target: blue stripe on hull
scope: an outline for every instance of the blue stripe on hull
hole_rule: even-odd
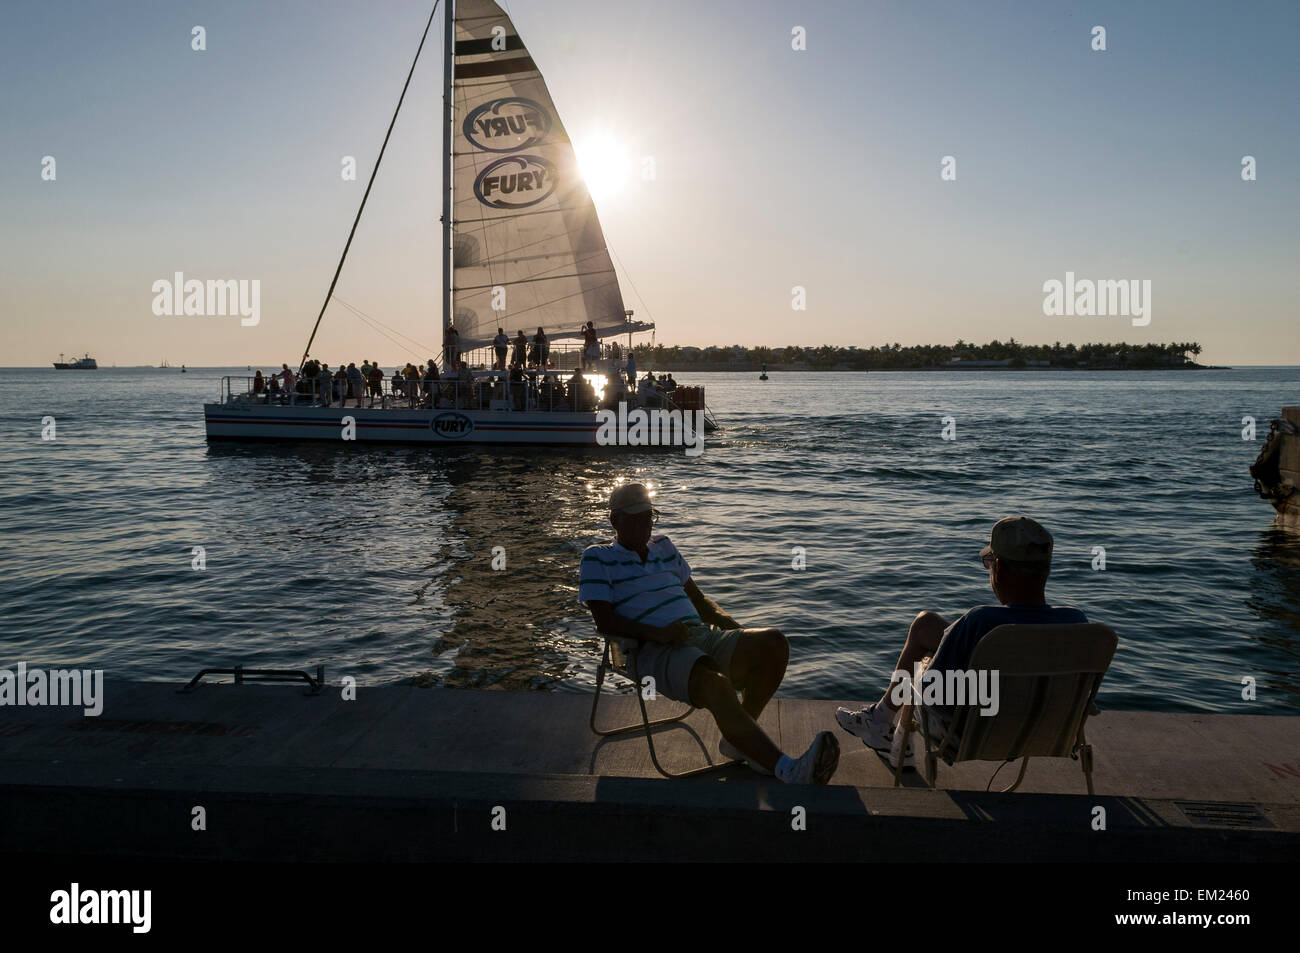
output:
[[[474,443],[545,443],[595,446],[598,426],[592,415],[584,420],[555,420],[552,415],[515,415],[513,419],[506,419],[500,414],[439,410],[409,415],[400,411],[371,412],[333,408],[314,414],[283,408],[283,414],[261,408],[245,412],[232,412],[222,405],[205,405],[205,428],[208,439],[247,440],[268,439],[291,440],[341,440],[342,416],[353,416],[356,423],[356,443],[388,442],[415,443],[450,446]],[[462,436],[444,436],[434,432],[431,422],[445,414],[472,421],[474,429]]]

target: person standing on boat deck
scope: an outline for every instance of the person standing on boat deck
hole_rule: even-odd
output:
[[[444,333],[444,367],[449,373],[453,373],[459,362],[459,334],[454,323],[450,323]]]
[[[1044,587],[1049,576],[1054,542],[1050,533],[1038,522],[1028,517],[1005,517],[992,527],[989,543],[978,555],[989,575],[989,584],[1001,605],[974,607],[951,624],[940,614],[923,610],[912,622],[894,672],[913,674],[915,665],[930,657],[928,670],[943,672],[965,670],[981,637],[1002,624],[1071,624],[1088,622],[1083,612],[1075,607],[1047,605]],[[891,752],[899,706],[891,699],[897,679],[893,679],[880,700],[860,709],[837,708],[836,723],[876,751]],[[913,761],[911,752],[904,752],[905,767]]]
[[[779,628],[745,629],[699,589],[685,560],[666,536],[652,536],[652,526],[657,518],[648,488],[638,482],[616,488],[609,499],[610,522],[617,536],[612,544],[588,546],[581,560],[579,597],[591,611],[599,633],[636,643],[628,653],[629,672],[638,684],[650,676],[657,693],[711,712],[723,736],[719,751],[727,758],[744,758],[756,772],[775,775],[785,783],[828,783],[838,764],[839,744],[830,731],[819,732],[806,752],[798,759],[784,755],[756,722],[784,678],[789,656],[788,642]]]
[[[405,379],[405,393],[411,405],[414,406],[419,393],[419,386],[420,372],[412,363],[408,362],[403,372]]]
[[[519,329],[513,343],[513,349],[511,357],[511,363],[522,367],[527,364],[527,355],[528,343],[523,331]]]
[[[322,362],[316,379],[318,396],[324,406],[329,407],[331,404],[330,396],[333,384],[333,376],[327,363]]]
[[[371,400],[369,405],[373,408],[376,399],[382,399],[382,392],[384,376],[382,369],[376,364],[372,363],[367,379],[368,386]]]
[[[282,363],[282,371],[277,375],[282,381],[283,390],[287,397],[291,405],[294,401],[295,376],[285,363]]]
[[[506,366],[506,359],[510,342],[503,329],[499,327],[498,332],[493,341],[496,360],[494,368],[498,370],[505,370]]]
[[[371,363],[368,359],[363,359],[363,363],[359,367],[362,383],[362,397],[369,395],[370,389],[369,383],[370,379]],[[370,404],[373,408],[373,399]]]
[[[364,376],[360,370],[354,363],[349,363],[347,373],[348,387],[350,394],[355,400],[355,407],[360,408],[364,390]]]
[[[439,384],[440,376],[435,361],[429,358],[423,376],[423,388],[424,398],[430,407],[434,407],[434,398]]]
[[[592,321],[588,321],[582,329],[582,333],[584,341],[584,348],[582,362],[583,369],[590,369],[599,359],[599,348],[598,339]]]
[[[255,373],[253,381],[253,395],[259,395],[265,390],[265,381],[261,371],[259,368]]]
[[[633,349],[629,347],[628,352],[628,358],[625,370],[627,374],[628,384],[629,391],[634,392],[637,386],[635,355]]]
[[[539,369],[546,369],[549,365],[549,342],[547,337],[542,328],[539,326],[533,340],[537,355],[538,365]]]

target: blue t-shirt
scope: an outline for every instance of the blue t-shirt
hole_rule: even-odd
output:
[[[1075,607],[1061,606],[1012,604],[1007,606],[979,606],[971,609],[948,627],[930,665],[930,670],[939,671],[967,670],[976,644],[982,637],[997,626],[1005,624],[1065,624],[1084,623],[1088,621],[1083,612]]]

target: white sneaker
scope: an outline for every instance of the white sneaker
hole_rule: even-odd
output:
[[[875,750],[885,752],[889,751],[894,740],[895,730],[893,721],[895,714],[878,702],[858,710],[853,710],[841,707],[836,709],[836,721],[842,729],[860,739],[867,746]]]
[[[736,761],[742,761],[752,770],[760,775],[771,776],[772,772],[764,768],[744,754],[724,737],[719,743],[719,751],[723,758]]]
[[[837,768],[840,753],[838,741],[830,731],[823,731],[818,733],[808,750],[794,762],[794,766],[788,777],[780,778],[786,783],[814,784],[823,785],[827,784]]]

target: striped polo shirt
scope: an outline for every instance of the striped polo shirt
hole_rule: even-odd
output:
[[[603,601],[612,603],[616,614],[635,621],[662,628],[678,621],[700,623],[700,618],[683,588],[691,573],[689,566],[666,536],[651,537],[645,564],[641,562],[640,555],[617,543],[590,546],[585,550],[581,562],[579,596],[581,602]]]

